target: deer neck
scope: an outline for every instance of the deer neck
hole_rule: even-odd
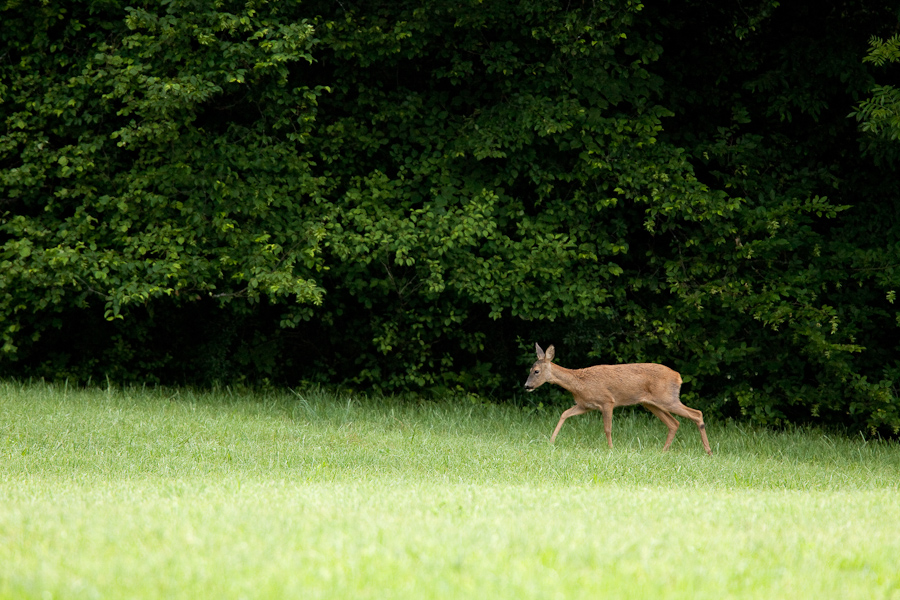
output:
[[[557,385],[575,394],[581,391],[584,386],[584,381],[578,374],[578,370],[567,369],[558,365],[553,365],[549,382]]]

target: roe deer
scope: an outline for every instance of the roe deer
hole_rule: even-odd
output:
[[[576,405],[563,412],[550,440],[553,444],[566,418],[595,410],[601,410],[608,446],[612,449],[611,430],[613,409],[617,406],[625,406],[640,403],[663,422],[669,428],[663,451],[668,449],[673,440],[679,425],[673,414],[685,417],[697,423],[705,451],[712,455],[701,411],[684,406],[679,398],[682,381],[679,373],[663,365],[651,363],[611,365],[600,365],[577,370],[566,369],[551,362],[555,353],[554,345],[549,346],[546,353],[535,343],[537,357],[525,385],[526,391],[531,392],[541,385],[548,382],[558,385],[572,393]]]

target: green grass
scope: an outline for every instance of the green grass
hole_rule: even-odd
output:
[[[199,394],[183,390],[73,390],[58,386],[0,383],[0,598],[640,598],[900,598],[900,448],[897,443],[831,436],[811,429],[777,433],[731,424],[707,423],[714,456],[705,456],[695,426],[684,422],[669,453],[660,453],[666,430],[650,413],[617,411],[613,428],[614,450],[607,449],[598,415],[570,418],[554,447],[547,443],[560,411],[528,411],[502,406],[335,397],[320,393]]]

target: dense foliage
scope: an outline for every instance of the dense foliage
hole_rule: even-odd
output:
[[[0,32],[0,369],[8,375],[204,383],[248,380],[336,382],[385,390],[463,390],[508,397],[517,388],[534,341],[555,344],[566,367],[617,361],[662,361],[683,373],[686,403],[725,417],[744,415],[763,423],[822,421],[887,432],[900,428],[900,323],[895,306],[900,245],[897,217],[897,9],[891,3],[859,0],[832,5],[762,1],[741,8],[705,0],[640,3],[470,2],[202,2],[187,0],[123,5],[113,2],[8,3]]]

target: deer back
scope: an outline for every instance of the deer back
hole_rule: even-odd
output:
[[[575,385],[570,390],[576,396],[576,400],[594,401],[612,398],[618,406],[640,403],[651,399],[662,401],[678,397],[682,381],[680,375],[675,371],[663,365],[651,363],[634,363],[614,365],[599,365],[576,371],[571,371]]]

